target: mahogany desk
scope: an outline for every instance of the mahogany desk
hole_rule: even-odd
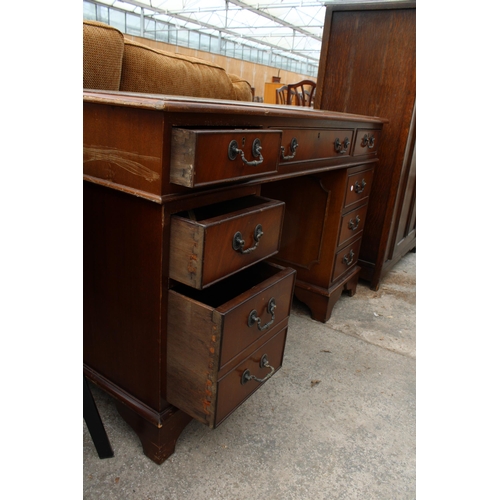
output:
[[[176,439],[193,417],[214,429],[281,367],[293,293],[310,308],[313,318],[325,323],[342,291],[355,292],[360,268],[356,266],[383,119],[310,109],[241,102],[100,91],[84,91],[84,374],[116,399],[118,411],[137,433],[146,455],[159,464],[174,452]]]

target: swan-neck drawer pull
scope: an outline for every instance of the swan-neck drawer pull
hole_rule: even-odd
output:
[[[373,135],[369,136],[368,134],[365,134],[362,140],[361,145],[363,147],[373,148],[375,143],[375,136]]]
[[[245,158],[243,150],[238,148],[238,144],[236,140],[232,140],[229,145],[228,150],[228,156],[230,160],[235,160],[238,154],[240,154],[242,161],[247,165],[252,166],[256,166],[263,163],[264,159],[261,153],[262,148],[260,140],[258,138],[253,141],[252,148],[252,155],[259,160],[249,161]]]
[[[299,145],[297,140],[295,137],[291,139],[290,146],[290,150],[292,154],[293,155],[285,156],[285,150],[284,146],[280,146],[281,154],[281,158],[284,160],[289,160],[294,158],[296,154],[296,151]]]
[[[242,375],[241,382],[242,385],[246,384],[249,380],[254,380],[260,383],[267,381],[273,374],[276,369],[269,364],[267,354],[264,354],[260,361],[260,368],[268,368],[271,370],[264,378],[260,379],[255,376],[251,374],[249,369],[245,370]]]
[[[239,252],[242,254],[247,254],[253,251],[257,248],[259,244],[260,238],[264,235],[262,225],[258,224],[255,228],[253,237],[255,242],[253,246],[246,249],[244,249],[245,242],[242,236],[241,232],[237,231],[233,237],[232,246],[234,250]]]
[[[344,255],[343,259],[343,263],[347,266],[350,266],[354,261],[355,252],[351,249],[349,253],[349,254]]]
[[[343,154],[347,152],[350,144],[350,141],[348,137],[345,137],[344,141],[341,143],[339,138],[336,138],[334,145],[335,149],[335,151],[341,154]]]
[[[251,327],[255,324],[257,324],[257,328],[261,331],[265,330],[270,327],[273,323],[275,319],[275,310],[277,306],[275,298],[274,297],[269,300],[267,308],[267,312],[271,315],[271,319],[269,322],[262,326],[261,321],[257,314],[257,310],[252,310],[249,315],[248,320],[248,326]]]
[[[353,222],[353,219],[350,219],[348,226],[348,229],[353,230],[353,231],[357,229],[361,220],[359,216],[358,214]]]
[[[358,181],[355,182],[354,187],[354,191],[359,194],[360,193],[362,193],[367,183],[366,182],[364,179],[362,179],[360,184]]]

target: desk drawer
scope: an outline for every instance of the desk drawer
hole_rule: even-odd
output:
[[[359,129],[357,132],[353,152],[353,156],[375,153],[377,152],[381,130],[367,130]]]
[[[282,140],[280,158],[280,163],[283,164],[295,162],[334,158],[340,156],[350,156],[353,136],[353,130],[349,129],[330,130],[326,129],[286,129],[282,131]]]
[[[287,327],[282,329],[263,345],[249,356],[220,380],[218,382],[218,395],[216,409],[215,427],[218,425],[238,407],[267,380],[267,376],[271,375],[280,368],[282,364],[287,332]],[[258,380],[248,377],[255,376]],[[267,366],[263,365],[267,360]]]
[[[336,253],[335,258],[334,268],[332,278],[332,282],[346,272],[355,266],[358,260],[359,255],[359,251],[361,243],[361,238],[359,238]]]
[[[198,289],[202,289],[236,272],[277,253],[280,242],[285,203],[256,196],[243,198],[215,204],[172,216],[171,221],[170,250],[170,261],[169,274],[170,278]]]
[[[281,140],[281,130],[206,130],[172,129],[170,176],[170,183],[192,188],[223,182],[249,178],[277,171],[278,157]]]
[[[373,169],[358,172],[348,175],[344,207],[344,209],[364,199],[368,199],[371,189],[373,177]]]
[[[288,323],[296,271],[262,262],[215,285],[207,290],[199,291],[181,284],[168,291],[167,378],[167,398],[169,402],[202,422],[214,427],[260,385],[251,380],[240,387],[234,381],[235,373],[239,373],[240,382],[243,371],[248,368],[258,379],[270,369],[255,367],[254,359],[268,353],[270,364],[275,368],[281,367],[281,359],[284,346],[284,333],[281,340],[272,340],[285,329]],[[267,351],[260,353],[268,341],[274,342]],[[271,310],[267,307],[272,301],[275,306]]]
[[[345,214],[341,219],[339,239],[338,243],[339,247],[343,246],[346,242],[353,238],[357,237],[362,231],[365,223],[367,208],[367,204]]]

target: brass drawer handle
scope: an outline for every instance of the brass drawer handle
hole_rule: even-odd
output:
[[[355,182],[354,189],[357,194],[362,193],[367,183],[366,182],[363,177],[360,184],[358,181]]]
[[[251,247],[244,250],[245,241],[242,237],[242,233],[238,231],[234,234],[232,244],[233,249],[243,254],[247,254],[255,250],[259,244],[260,238],[264,235],[262,225],[258,224],[255,228],[253,237],[254,237],[255,244]]]
[[[344,255],[343,259],[343,263],[347,265],[345,266],[349,266],[353,263],[355,254],[352,249],[351,249],[348,255]]]
[[[361,220],[359,216],[357,215],[354,221],[351,218],[348,225],[348,229],[353,230],[353,231],[357,229]]]
[[[252,148],[252,155],[259,160],[249,161],[245,158],[243,150],[238,148],[238,144],[236,140],[232,140],[229,145],[228,150],[228,156],[230,160],[235,160],[239,153],[243,162],[247,165],[252,166],[256,166],[263,163],[264,159],[261,153],[262,148],[260,140],[258,138],[253,141]]]
[[[269,300],[267,308],[268,313],[271,314],[271,320],[267,323],[261,327],[261,319],[257,315],[257,310],[252,310],[249,315],[248,320],[248,326],[251,327],[257,322],[257,328],[262,331],[268,328],[272,325],[275,319],[275,310],[277,306],[276,302],[274,297]]]
[[[362,140],[361,145],[363,147],[373,148],[375,143],[375,137],[374,135],[370,136],[367,134],[365,134]]]
[[[267,381],[273,374],[276,369],[270,365],[268,361],[267,354],[264,354],[260,361],[260,367],[263,368],[265,367],[271,370],[264,378],[260,379],[250,373],[250,370],[246,369],[242,374],[241,383],[242,385],[246,384],[250,380],[254,380],[260,383]]]
[[[292,154],[293,155],[285,156],[285,150],[284,146],[280,146],[281,154],[281,158],[285,160],[289,160],[294,158],[296,154],[296,151],[299,145],[297,140],[294,136],[291,141],[290,146],[290,150]]]
[[[335,151],[341,154],[343,154],[347,152],[350,144],[349,138],[347,137],[346,136],[342,144],[339,138],[336,138],[334,145],[335,149]]]

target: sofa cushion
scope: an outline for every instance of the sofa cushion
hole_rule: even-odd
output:
[[[124,49],[124,38],[122,33],[118,30],[103,23],[91,21],[83,21],[83,88],[89,89],[110,90],[119,90],[122,68],[122,61]]]
[[[235,93],[235,99],[242,101],[252,101],[253,99],[252,89],[250,83],[237,75],[231,74],[227,74],[232,82]]]
[[[232,83],[223,67],[192,57],[156,50],[125,38],[124,52],[120,90],[133,92],[150,93],[235,100],[235,93]]]

